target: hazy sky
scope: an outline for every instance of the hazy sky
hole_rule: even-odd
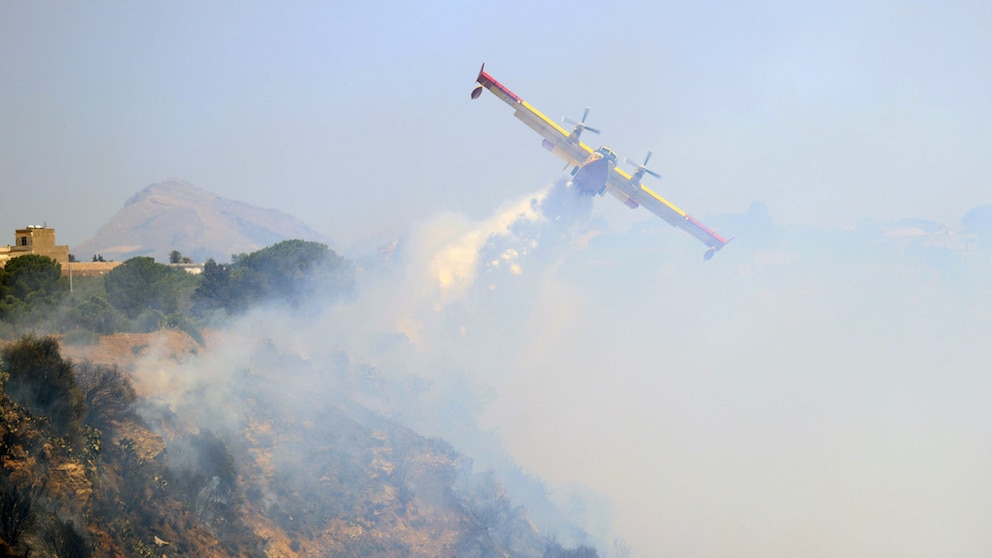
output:
[[[992,515],[992,415],[988,403],[992,299],[987,252],[915,252],[853,235],[824,240],[818,228],[913,216],[954,224],[973,206],[992,203],[992,4],[982,2],[531,3],[527,2],[276,4],[162,2],[72,5],[0,2],[0,227],[48,222],[70,246],[87,238],[135,192],[154,182],[177,177],[224,196],[292,213],[345,248],[406,234],[406,268],[366,291],[347,317],[307,331],[317,349],[345,334],[403,332],[421,352],[482,375],[498,394],[483,416],[525,468],[559,485],[581,483],[611,499],[615,532],[630,539],[638,556],[988,556]],[[585,105],[602,141],[635,160],[652,150],[657,190],[691,213],[730,226],[720,214],[743,213],[755,199],[768,204],[779,240],[765,247],[739,230],[716,229],[739,240],[704,267],[701,245],[641,210],[630,212],[607,197],[592,205],[593,228],[523,262],[488,288],[483,244],[506,235],[503,217],[561,174],[561,163],[540,149],[540,138],[513,118],[510,108],[490,95],[468,100],[481,62],[491,74],[551,117],[580,116]],[[440,296],[444,276],[473,284],[460,298]],[[525,235],[504,244],[522,254],[531,246]]]
[[[656,188],[695,216],[741,211],[758,198],[782,222],[848,225],[866,217],[920,216],[954,224],[969,207],[992,200],[987,178],[992,162],[992,7],[986,2],[644,2],[605,4],[598,2],[272,2],[67,3],[5,1],[0,3],[0,172],[4,195],[0,224],[7,229],[46,222],[71,246],[91,236],[133,193],[154,182],[176,177],[227,197],[292,213],[344,247],[389,236],[442,209],[482,217],[503,201],[559,176],[560,163],[539,149],[539,137],[512,118],[510,108],[488,95],[473,103],[468,98],[479,65],[551,117],[579,116],[586,105],[593,107],[589,122],[604,131],[598,138],[634,160],[654,150],[653,167],[666,177]],[[640,210],[630,220],[651,217]]]

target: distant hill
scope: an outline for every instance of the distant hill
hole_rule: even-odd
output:
[[[232,254],[251,252],[287,239],[302,239],[328,243],[325,238],[298,219],[277,210],[257,208],[242,202],[221,197],[183,181],[169,181],[150,185],[127,200],[122,208],[89,239],[69,249],[81,261],[87,261],[98,253],[108,260],[120,261],[137,256],[149,256],[164,262],[172,250],[177,250],[199,263],[213,257],[217,262],[229,262]]]

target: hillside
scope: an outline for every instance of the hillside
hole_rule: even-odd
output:
[[[320,235],[298,219],[276,210],[258,208],[239,201],[224,198],[185,182],[173,180],[150,185],[127,200],[122,208],[90,238],[69,249],[79,260],[86,261],[98,253],[108,260],[120,261],[136,256],[151,256],[163,262],[172,250],[177,250],[199,263],[212,257],[219,262],[229,261],[232,254],[246,253],[280,241],[293,238],[326,242]]]
[[[268,345],[255,348],[252,367],[228,372],[238,380],[236,387],[209,377],[209,392],[183,391],[181,371],[196,367],[197,353],[230,334],[209,333],[205,348],[176,330],[151,334],[112,334],[87,347],[53,347],[54,339],[29,337],[3,347],[6,375],[0,397],[0,556],[145,556],[149,557],[254,556],[452,556],[593,557],[596,552],[583,546],[569,551],[539,535],[523,508],[512,504],[498,479],[490,473],[473,472],[472,462],[441,439],[428,439],[355,403],[361,394],[375,391],[379,380],[362,369],[345,363],[326,371],[326,386],[295,382],[291,375],[300,364]],[[44,406],[38,403],[38,368],[63,366],[71,367],[74,386],[62,380],[48,387]],[[61,412],[62,405],[70,405],[77,388],[86,408],[79,416]],[[198,396],[216,402],[209,421],[189,408],[203,406]],[[169,397],[180,393],[190,407]]]

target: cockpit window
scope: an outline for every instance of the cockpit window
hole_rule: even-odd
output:
[[[610,148],[606,146],[602,146],[595,151],[601,154],[612,163],[616,164],[618,160],[617,154]]]

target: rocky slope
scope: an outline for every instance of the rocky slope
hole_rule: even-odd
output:
[[[357,404],[358,394],[376,390],[376,376],[346,363],[326,372],[327,386],[295,385],[292,375],[299,365],[269,345],[256,348],[251,367],[232,371],[235,383],[217,377],[184,392],[181,371],[195,365],[198,353],[206,349],[179,331],[107,336],[89,347],[62,347],[62,355],[46,353],[45,358],[70,362],[87,408],[77,428],[48,419],[9,390],[0,393],[0,517],[0,556],[68,555],[173,557],[232,556],[345,556],[422,557],[453,556],[591,557],[597,553],[585,547],[568,550],[542,537],[492,474],[473,472],[471,461],[440,439],[428,439]],[[205,400],[217,401],[208,421],[191,408],[203,408]],[[23,516],[19,531],[6,528]],[[10,375],[4,387],[17,387]],[[162,397],[163,393],[182,394],[181,398]],[[14,516],[9,510],[28,511]],[[293,405],[279,404],[286,397]]]

